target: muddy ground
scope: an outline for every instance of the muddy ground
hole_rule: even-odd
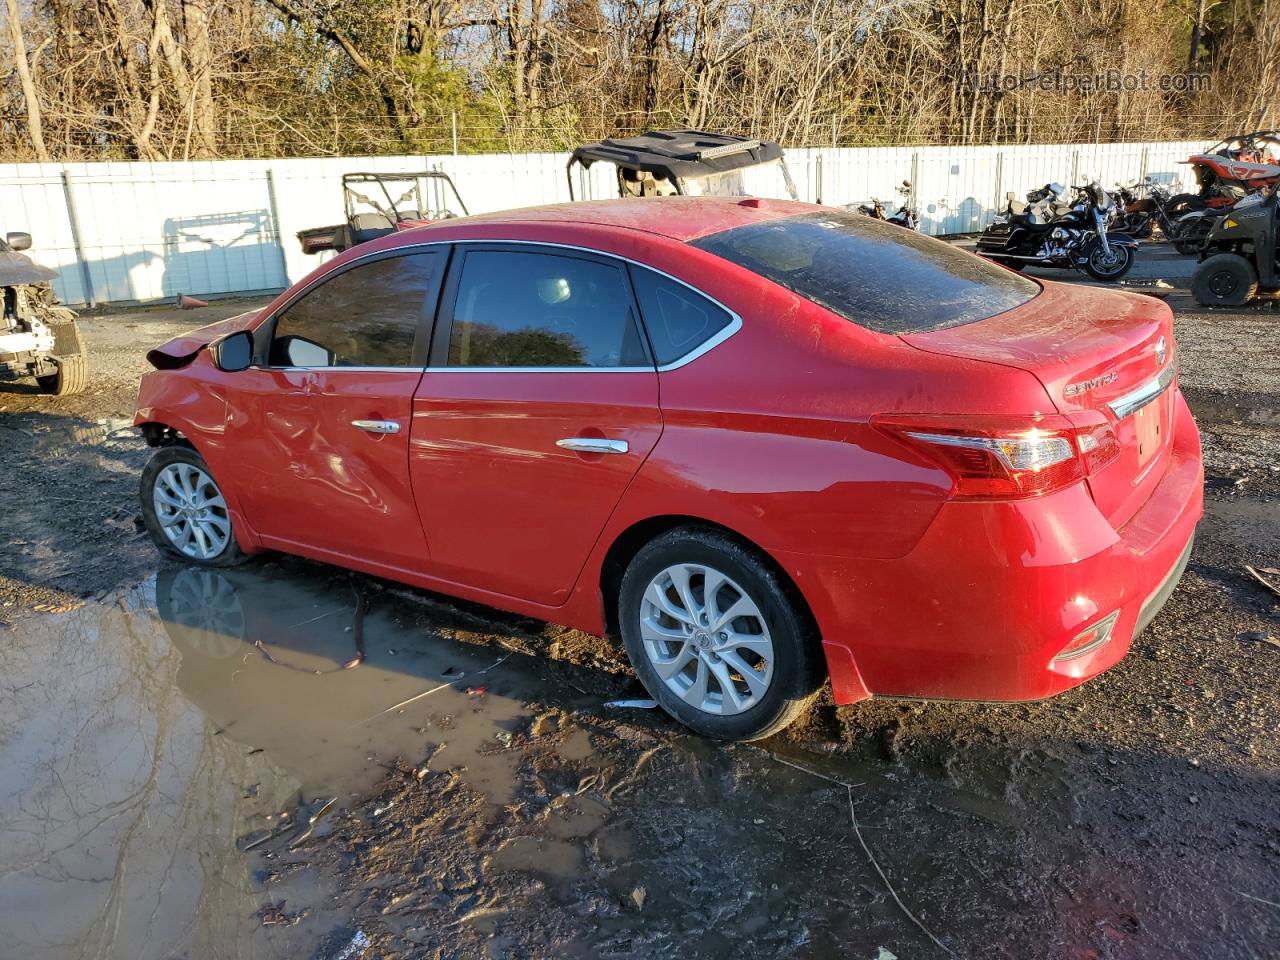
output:
[[[656,711],[604,708],[606,701],[643,696],[614,644],[308,562],[270,556],[228,573],[162,565],[137,526],[136,482],[146,449],[127,427],[144,349],[182,330],[247,308],[227,301],[193,313],[149,308],[87,318],[94,382],[85,396],[56,400],[0,386],[0,667],[0,955],[20,957],[304,957],[931,958],[1280,958],[1280,598],[1247,577],[1243,566],[1280,567],[1280,311],[1266,308],[1207,313],[1174,295],[1185,387],[1206,439],[1209,508],[1183,584],[1122,665],[1052,702],[1007,706],[879,701],[839,709],[824,701],[803,724],[759,746],[725,746],[690,736]]]

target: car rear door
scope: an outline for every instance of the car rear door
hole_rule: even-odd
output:
[[[624,263],[570,248],[532,244],[458,244],[442,299],[428,368],[414,397],[408,469],[431,551],[433,574],[505,595],[554,606],[565,601],[607,519],[661,433],[657,375],[643,335]]]
[[[294,552],[336,554],[327,558],[422,570],[429,558],[408,476],[408,445],[413,396],[425,367],[432,321],[448,254],[447,246],[394,251],[358,260],[302,293],[257,330],[260,364],[237,375],[228,397],[228,435],[241,463],[238,490],[251,526],[272,546]]]

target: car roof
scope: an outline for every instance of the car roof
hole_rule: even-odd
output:
[[[827,209],[810,204],[772,199],[670,196],[583,201],[509,210],[444,221],[418,229],[431,230],[452,225],[474,224],[535,223],[581,224],[648,232],[682,242],[730,229]]]
[[[621,168],[644,170],[672,180],[683,177],[694,178],[760,164],[778,159],[783,155],[778,143],[751,139],[746,137],[686,129],[650,131],[636,137],[608,139],[580,146],[574,151],[570,162],[577,161],[588,167],[596,161],[610,162]]]

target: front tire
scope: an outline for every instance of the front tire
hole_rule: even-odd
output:
[[[627,653],[643,685],[667,713],[699,734],[725,740],[758,740],[780,731],[803,713],[823,681],[816,632],[777,576],[755,553],[716,531],[681,527],[656,538],[638,552],[624,573],[618,599],[618,621]]]
[[[76,395],[84,390],[88,382],[88,371],[86,353],[83,338],[79,331],[77,322],[73,319],[59,322],[50,321],[49,326],[54,335],[55,341],[52,358],[57,368],[56,373],[35,378],[40,391],[57,396]]]
[[[1258,277],[1253,264],[1239,254],[1221,253],[1208,258],[1196,268],[1191,281],[1191,291],[1197,302],[1204,306],[1234,307],[1244,305],[1256,295],[1258,287]]]
[[[247,559],[237,543],[226,499],[203,458],[193,448],[175,445],[161,448],[149,460],[142,473],[140,493],[143,522],[158,549],[170,558],[214,566],[233,566]]]
[[[1100,243],[1096,243],[1090,251],[1085,263],[1085,271],[1095,279],[1106,282],[1113,282],[1120,279],[1129,272],[1135,262],[1135,249],[1130,246],[1111,244],[1109,255]]]

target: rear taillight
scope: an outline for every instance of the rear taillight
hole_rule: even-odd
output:
[[[1118,442],[1110,425],[1090,417],[1045,416],[1024,418],[987,416],[961,418],[904,415],[878,415],[872,418],[873,426],[920,451],[951,474],[955,482],[953,497],[968,499],[1015,499],[1037,496],[1069,486],[1102,468],[1119,454]]]

